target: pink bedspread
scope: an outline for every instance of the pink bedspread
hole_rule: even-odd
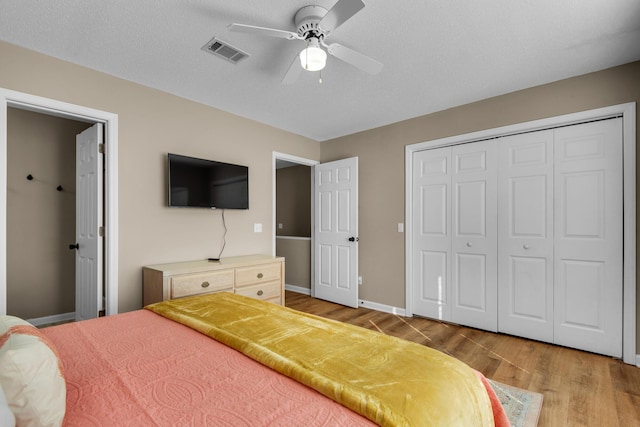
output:
[[[146,310],[139,311],[76,323],[66,324],[43,329],[43,333],[53,341],[63,361],[67,387],[67,413],[64,426],[235,426],[365,426],[374,424],[350,410],[297,382],[257,363],[238,352],[187,327],[164,318]]]

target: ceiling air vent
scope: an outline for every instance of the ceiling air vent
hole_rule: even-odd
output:
[[[235,64],[249,56],[249,54],[238,49],[225,42],[221,41],[215,37],[202,47],[202,49],[212,54],[222,58]]]

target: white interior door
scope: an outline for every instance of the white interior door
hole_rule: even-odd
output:
[[[413,156],[413,222],[412,226],[414,248],[409,256],[413,256],[413,306],[414,314],[447,321],[451,320],[450,260],[451,256],[451,197],[451,147],[440,148],[416,152]]]
[[[451,271],[452,295],[451,318],[453,322],[486,330],[497,331],[497,156],[496,142],[492,140],[470,144],[463,144],[452,148],[451,181],[452,196],[451,201],[452,208]]]
[[[622,357],[622,305],[623,239],[622,130],[622,119],[618,118],[555,129],[555,233],[554,324],[555,343],[618,357]]]
[[[103,209],[102,184],[103,161],[98,149],[103,142],[103,127],[100,122],[76,136],[76,237],[77,241],[76,258],[76,320],[84,320],[97,317],[102,304],[102,238],[100,230],[103,225],[102,213]]]
[[[506,137],[499,140],[498,181],[499,202],[498,251],[498,273],[499,281],[498,314],[500,331],[532,339],[553,342],[553,255],[554,251],[553,224],[553,131],[549,130]]]
[[[314,166],[314,210],[314,296],[323,299],[347,306],[358,307],[358,158],[354,157]]]

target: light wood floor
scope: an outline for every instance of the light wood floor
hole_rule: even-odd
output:
[[[490,378],[500,382],[544,394],[544,400],[539,423],[540,427],[582,426],[615,427],[640,426],[640,368],[625,364],[620,360],[502,334],[497,334],[421,318],[408,318],[361,308],[353,309],[292,292],[286,291],[286,305],[294,309],[356,325],[419,343],[434,348],[461,360]]]

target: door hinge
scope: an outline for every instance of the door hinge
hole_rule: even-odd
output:
[[[104,237],[104,227],[102,226],[100,226],[98,232],[98,233],[100,237]]]
[[[98,143],[98,150],[100,154],[104,154],[105,150],[105,146],[104,143],[100,143],[99,145]]]

